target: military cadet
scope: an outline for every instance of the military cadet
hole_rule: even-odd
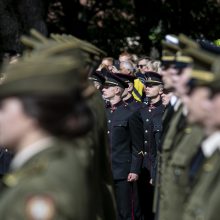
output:
[[[0,218],[5,220],[10,219],[89,219],[89,209],[90,193],[87,187],[86,171],[82,163],[77,156],[76,151],[71,144],[73,138],[86,132],[91,128],[92,116],[82,97],[82,93],[87,87],[81,80],[81,69],[83,65],[83,59],[78,51],[78,59],[73,62],[70,58],[65,56],[53,57],[36,56],[22,60],[6,68],[7,75],[7,79],[0,89],[1,102],[0,115],[0,125],[5,128],[2,130],[1,143],[2,144],[15,152],[15,156],[11,164],[11,173],[4,177],[1,189]],[[69,174],[70,169],[73,175]]]
[[[144,151],[143,153],[144,157],[139,182],[138,181],[139,194],[141,202],[141,209],[143,213],[144,219],[153,219],[152,209],[153,193],[153,188],[152,184],[154,179],[155,173],[155,162],[157,151],[157,145],[159,141],[160,135],[162,131],[162,117],[164,109],[161,98],[162,90],[162,78],[158,73],[154,72],[146,72],[145,75],[146,79],[145,80],[145,89],[144,91],[149,100],[148,104],[143,104],[136,114],[138,115],[139,119],[142,123],[144,134]]]
[[[132,215],[136,219],[140,219],[140,212],[138,204],[138,199],[136,182],[138,178],[141,166],[142,160],[143,141],[142,128],[140,123],[133,113],[133,111],[127,104],[122,101],[122,95],[124,88],[129,86],[121,79],[117,76],[112,74],[105,82],[103,90],[103,94],[104,98],[109,99],[111,105],[106,109],[107,113],[108,123],[108,132],[110,143],[110,154],[112,170],[115,188],[116,195],[116,199],[118,211],[118,219],[133,219]]]
[[[146,79],[145,84],[145,91],[144,89],[145,94],[149,101],[148,102],[147,106],[144,107],[146,108],[141,108],[140,110],[143,122],[144,122],[145,139],[144,156],[143,167],[148,169],[149,170],[151,174],[151,178],[154,178],[155,168],[155,162],[158,144],[159,144],[159,140],[162,130],[162,118],[164,110],[164,106],[162,103],[161,95],[163,91],[162,78],[158,73],[154,72],[146,72],[145,75]],[[148,124],[149,120],[151,120],[153,124],[152,133],[150,133],[149,125]],[[148,141],[153,137],[154,142]]]
[[[142,105],[142,103],[133,98],[132,92],[134,87],[134,80],[137,78],[134,76],[126,74],[118,73],[117,76],[122,79],[122,80],[128,84],[128,88],[125,88],[123,93],[122,96],[123,101],[129,105],[133,110],[134,111],[138,110]]]

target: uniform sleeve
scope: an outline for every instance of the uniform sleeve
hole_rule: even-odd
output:
[[[213,191],[210,197],[210,199],[207,206],[206,207],[205,212],[203,217],[205,218],[203,219],[214,220],[219,220],[220,211],[219,207],[220,199],[220,188],[218,184],[217,185],[216,183],[214,191],[213,189],[212,191]],[[219,178],[218,181],[219,183]]]
[[[131,168],[130,172],[133,173],[139,174],[142,165],[143,157],[144,131],[143,126],[143,122],[141,118],[140,113],[139,110],[132,114],[132,115],[129,119],[129,126],[130,134],[132,145],[132,159]]]

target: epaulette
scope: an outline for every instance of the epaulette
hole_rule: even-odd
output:
[[[27,168],[25,168],[20,170],[13,173],[10,173],[4,176],[3,179],[3,183],[8,187],[15,187],[20,181],[21,180],[25,177],[30,175],[30,176],[37,172],[38,172],[42,171],[46,169],[48,163],[45,161],[38,161],[38,162],[34,164],[35,165]]]

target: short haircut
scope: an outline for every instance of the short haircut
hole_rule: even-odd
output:
[[[134,71],[134,67],[132,63],[129,61],[124,61],[119,64],[122,65],[126,68],[126,69],[131,71],[132,73]]]

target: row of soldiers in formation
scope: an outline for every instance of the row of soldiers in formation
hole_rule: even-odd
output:
[[[103,64],[95,71],[96,67],[104,53],[93,45],[68,35],[52,35],[48,39],[33,30],[30,37],[23,37],[22,41],[28,48],[16,63],[4,65],[2,71],[6,73],[6,78],[0,88],[1,106],[0,110],[1,144],[14,153],[10,168],[10,172],[2,177],[0,189],[0,219],[110,219],[179,219],[218,219],[219,188],[218,184],[219,130],[219,106],[220,85],[218,48],[206,43],[198,43],[182,35],[178,37],[170,37],[162,43],[164,49],[161,63],[145,58],[138,60],[139,71],[132,75],[135,66],[129,61],[120,61],[120,66]],[[151,213],[152,200],[155,215]],[[89,81],[87,77],[94,82],[95,87]],[[166,97],[171,97],[168,103]],[[152,198],[154,187],[154,201]],[[99,91],[94,87],[102,91],[102,96]],[[105,107],[102,98],[106,101]],[[132,68],[128,68],[130,62]]]
[[[132,71],[132,56],[126,55],[126,60],[119,61],[119,68],[115,67],[113,63],[102,63],[95,73],[90,78],[98,88],[102,88],[103,98],[111,103],[107,105],[108,131],[111,150],[110,154],[117,208],[117,219],[159,219],[163,220],[178,219],[218,219],[219,189],[219,139],[219,118],[218,114],[220,89],[219,60],[220,48],[207,41],[194,41],[181,34],[179,37],[167,36],[166,41],[163,41],[163,55],[160,62],[152,60],[146,57],[137,60],[137,72]],[[151,214],[152,201],[155,215]],[[154,192],[154,199],[152,200],[152,192]],[[107,58],[102,61],[111,60]]]
[[[108,130],[107,132],[110,146],[110,156],[111,168],[113,176],[117,210],[117,219],[153,219],[152,209],[154,185],[156,173],[156,164],[157,150],[159,146],[160,137],[162,132],[162,118],[165,108],[165,98],[162,102],[162,94],[167,96],[163,91],[163,86],[162,77],[158,72],[160,69],[160,62],[153,60],[148,57],[142,57],[137,60],[137,70],[135,70],[135,66],[131,59],[133,57],[127,53],[124,53],[119,56],[119,62],[112,62],[112,58],[104,58],[96,71],[89,78],[94,84],[96,88],[100,90],[103,97],[106,102],[106,106]],[[118,64],[118,66],[114,66],[114,63]]]

